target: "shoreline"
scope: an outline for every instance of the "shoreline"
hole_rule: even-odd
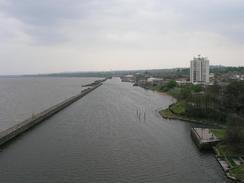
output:
[[[146,87],[138,86],[146,90],[150,90],[157,93],[162,96],[167,96],[172,97],[173,100],[171,101],[167,107],[162,107],[157,109],[156,112],[162,119],[177,120],[181,122],[190,123],[192,124],[190,125],[197,124],[204,127],[200,127],[200,128],[204,128],[209,130],[213,134],[220,139],[214,143],[210,142],[210,144],[206,143],[205,141],[199,145],[196,144],[200,151],[202,150],[200,149],[207,147],[207,149],[212,150],[213,154],[215,158],[225,175],[227,179],[229,179],[233,181],[244,182],[243,176],[244,172],[244,156],[238,156],[238,157],[243,159],[241,164],[235,163],[235,165],[233,165],[233,161],[236,161],[236,157],[234,157],[228,154],[228,150],[230,150],[230,147],[224,150],[223,147],[227,145],[224,142],[224,136],[219,137],[221,134],[217,132],[218,130],[225,131],[226,127],[226,124],[221,123],[221,121],[217,122],[213,120],[205,118],[199,119],[191,117],[186,116],[186,107],[185,102],[187,101],[181,100],[182,101],[177,100],[171,92],[163,92],[158,88],[154,87],[150,87],[144,88]],[[220,157],[216,151],[217,147],[218,149],[219,147],[222,153],[223,160],[222,163],[219,159]],[[224,165],[227,165],[228,169],[228,171],[223,170],[225,169]],[[192,134],[192,129],[191,132],[191,136],[194,143],[194,138]],[[193,129],[193,126],[190,128]]]
[[[162,118],[172,120],[178,120],[182,122],[192,123],[194,124],[205,125],[211,127],[211,126],[214,127],[218,128],[223,129],[227,126],[226,125],[222,125],[218,123],[211,121],[206,121],[195,119],[193,119],[178,115],[173,112],[171,108],[175,103],[171,103],[167,108],[161,109],[157,111]],[[213,145],[212,147],[215,158],[218,163],[223,171],[226,177],[231,180],[237,182],[244,182],[244,180],[238,177],[233,175],[231,172],[232,169],[238,168],[241,166],[243,166],[243,164],[238,165],[234,167],[226,169],[224,164],[221,162],[225,161],[223,162],[229,167],[231,167],[229,161],[228,163],[228,158],[231,158],[231,156],[229,157],[225,155],[221,156],[219,154],[217,145]],[[166,96],[172,96],[166,93],[163,93],[159,95]],[[159,93],[161,92],[156,92]]]
[[[222,125],[218,123],[211,121],[204,120],[189,118],[175,114],[176,113],[172,113],[171,109],[170,111],[170,106],[174,104],[169,105],[167,108],[166,108],[159,111],[159,114],[163,117],[161,118],[173,120],[178,120],[184,122],[192,123],[196,124],[212,126],[216,127],[225,128],[225,125]]]
[[[164,96],[168,96],[173,97],[166,92],[157,91],[155,91],[160,95]]]

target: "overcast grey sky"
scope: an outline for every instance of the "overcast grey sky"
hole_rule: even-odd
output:
[[[7,74],[40,73],[71,71],[121,70],[126,69],[144,69],[182,67],[188,67],[192,57],[198,54],[209,57],[211,64],[244,66],[244,0],[0,0],[0,75]]]

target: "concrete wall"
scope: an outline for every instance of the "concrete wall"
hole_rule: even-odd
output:
[[[205,140],[201,139],[201,138],[198,134],[194,128],[192,128],[191,131],[191,135],[192,139],[196,145],[200,150],[213,150],[213,146],[215,146],[220,142],[222,141],[220,140],[212,140],[214,141],[209,140]]]
[[[29,118],[10,128],[1,132],[0,133],[0,145],[1,145],[9,141],[19,135],[30,129],[32,127],[44,121],[49,118],[63,109],[67,107],[78,100],[97,88],[98,87],[102,85],[101,81],[100,83],[84,90],[79,94],[68,99],[67,99],[60,103],[49,108],[50,109],[45,110],[42,112]]]

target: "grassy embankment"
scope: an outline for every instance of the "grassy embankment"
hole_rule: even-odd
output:
[[[211,132],[217,137],[221,139],[224,139],[225,135],[225,130],[223,129],[211,129]]]
[[[163,118],[170,119],[174,119],[181,118],[183,113],[184,113],[185,109],[184,104],[179,102],[178,102],[174,104],[173,104],[167,108],[160,111],[160,113]]]
[[[166,109],[164,109],[160,111],[159,112],[162,117],[166,119],[176,119],[184,121],[188,121],[188,122],[204,124],[208,123],[209,122],[205,119],[196,118],[188,117],[185,115],[186,107],[186,103],[183,101],[177,101],[176,103],[171,105]],[[147,86],[146,89],[154,91],[161,93],[165,93],[175,98],[179,95],[180,91],[180,88],[175,86],[171,88],[170,88],[166,86],[154,85],[150,85],[152,86]]]
[[[214,121],[208,120],[210,119],[202,118],[190,117],[186,115],[186,103],[183,101],[177,101],[177,102],[171,105],[167,108],[162,110],[159,112],[162,117],[166,119],[174,119],[188,122],[200,124],[204,124],[209,125],[218,126],[222,128],[225,126]]]
[[[235,177],[241,180],[244,180],[244,164],[241,165],[231,169],[230,171],[230,175]]]
[[[244,165],[242,159],[243,161],[244,156],[242,152],[233,147],[229,145],[227,145],[223,143],[224,144],[219,144],[215,147],[215,151],[217,155],[217,157],[222,159],[226,161],[229,167],[230,168],[228,173],[227,174],[233,177],[234,177],[239,180],[244,180]]]
[[[214,149],[218,158],[220,158],[226,161],[230,168],[228,174],[232,177],[234,177],[238,179],[239,180],[244,180],[244,167],[243,160],[244,156],[243,152],[244,146],[243,144],[235,145],[235,146],[225,143],[225,140],[224,142],[217,145]],[[219,138],[224,139],[226,135],[226,130],[224,129],[212,129],[211,131],[215,136]]]
[[[159,85],[153,85],[155,86],[151,85],[153,86],[148,86],[147,89],[155,91],[161,92],[161,86]]]

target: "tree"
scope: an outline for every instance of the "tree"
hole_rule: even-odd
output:
[[[192,91],[195,92],[201,92],[203,89],[201,85],[192,85]]]
[[[177,82],[174,80],[170,80],[166,85],[167,88],[170,89],[175,88],[177,86]]]
[[[240,144],[244,142],[244,132],[243,123],[243,119],[236,115],[231,115],[233,116],[228,117],[228,124],[226,130],[225,139],[226,143],[232,146],[237,146],[235,145]]]
[[[189,87],[185,87],[181,89],[180,92],[180,99],[186,100],[190,98],[191,96],[191,89]]]
[[[224,90],[224,95],[223,99],[224,101],[224,105],[228,112],[229,111],[235,113],[243,114],[244,112],[244,81],[232,81]]]

